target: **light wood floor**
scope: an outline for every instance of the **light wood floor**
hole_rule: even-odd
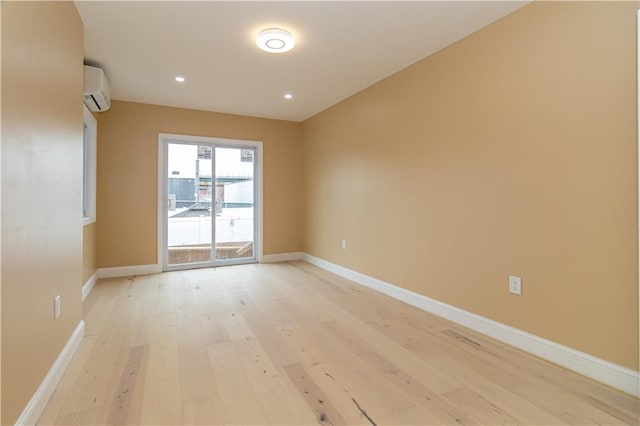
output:
[[[319,424],[547,424],[638,424],[638,400],[454,324],[401,303],[303,262],[249,265],[175,272],[124,279],[100,280],[84,303],[85,338],[40,420],[39,424]]]

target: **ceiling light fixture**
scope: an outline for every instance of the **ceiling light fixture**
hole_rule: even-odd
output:
[[[295,46],[295,41],[292,34],[282,29],[276,28],[271,28],[260,31],[256,39],[256,43],[259,48],[267,52],[274,53],[283,53],[291,50]]]
[[[176,82],[184,82],[185,80],[185,78],[181,76],[176,76],[175,79]]]
[[[284,98],[288,100],[293,98],[293,95],[290,93],[285,93],[284,96]]]

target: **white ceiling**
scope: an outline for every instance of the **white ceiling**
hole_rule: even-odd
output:
[[[387,2],[240,2],[145,1],[141,2],[75,1],[84,25],[86,62],[104,68],[115,99],[279,119],[301,121],[510,13],[528,3],[523,1]],[[285,54],[272,54],[261,51],[255,46],[255,37],[260,30],[269,27],[281,27],[293,33],[296,39],[296,48]],[[175,75],[183,75],[187,81],[181,84],[174,82]],[[283,94],[293,92],[294,99],[284,100]]]

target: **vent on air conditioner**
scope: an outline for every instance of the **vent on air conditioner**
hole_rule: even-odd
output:
[[[108,110],[110,107],[111,99],[109,86],[104,73],[102,69],[95,67],[84,65],[84,89],[83,100],[85,104],[91,111],[100,112]]]

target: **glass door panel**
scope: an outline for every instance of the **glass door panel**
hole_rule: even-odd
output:
[[[195,264],[212,263],[212,217],[213,213],[212,204],[213,197],[212,174],[212,146],[180,143],[168,143],[167,156],[167,237],[168,265]]]
[[[255,210],[254,206],[255,188],[255,148],[243,148],[215,147],[215,259],[221,261],[230,261],[237,259],[255,258]]]

